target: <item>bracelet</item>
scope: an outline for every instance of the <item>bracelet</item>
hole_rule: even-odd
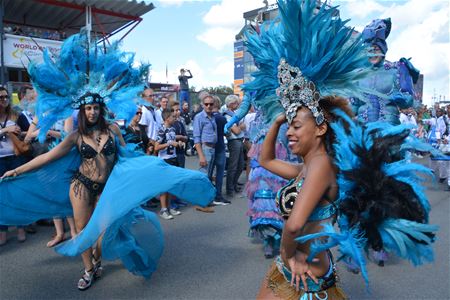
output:
[[[13,170],[14,176],[18,176],[19,175],[16,169]]]
[[[33,121],[30,123],[36,126],[38,125]]]

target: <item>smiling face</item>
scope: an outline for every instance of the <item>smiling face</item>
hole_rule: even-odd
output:
[[[303,157],[305,156],[321,142],[321,137],[326,133],[326,126],[324,122],[321,126],[317,126],[312,114],[308,108],[302,107],[297,110],[297,113],[295,117],[289,125],[289,129],[286,133],[289,143],[289,147],[293,154],[299,155]]]
[[[100,106],[98,103],[95,103],[91,104],[86,104],[84,108],[86,117],[86,119],[90,125],[96,124],[99,118],[100,112]]]

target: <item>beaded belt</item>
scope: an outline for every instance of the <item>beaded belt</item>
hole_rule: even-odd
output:
[[[101,193],[103,191],[105,184],[106,183],[99,183],[92,180],[87,177],[81,173],[79,172],[76,172],[72,178],[72,182],[73,180],[77,180],[81,182],[93,195],[97,195]]]

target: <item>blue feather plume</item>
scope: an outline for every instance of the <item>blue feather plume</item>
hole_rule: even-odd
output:
[[[315,83],[316,87],[322,96],[335,95],[346,97],[361,95],[365,92],[372,92],[360,86],[356,83],[369,74],[368,53],[359,35],[355,34],[353,29],[345,25],[349,20],[343,21],[338,17],[339,13],[336,7],[331,7],[324,4],[316,11],[316,0],[278,0],[279,17],[269,23],[265,23],[261,28],[260,33],[252,32],[246,32],[246,45],[248,50],[252,55],[258,70],[252,74],[254,80],[242,86],[243,90],[256,92],[255,104],[261,107],[269,123],[283,110],[275,93],[279,85],[277,76],[278,72],[277,68],[281,58],[285,58],[289,65],[299,67],[305,77]]]
[[[58,121],[70,117],[80,97],[88,92],[96,93],[102,96],[107,107],[116,117],[130,121],[134,116],[136,109],[136,104],[140,98],[138,94],[143,90],[144,85],[143,80],[150,65],[144,63],[138,68],[134,68],[134,54],[121,51],[117,42],[108,47],[105,52],[94,44],[88,48],[87,35],[83,32],[68,38],[62,46],[59,57],[54,60],[50,57],[48,51],[44,51],[44,58],[42,63],[30,62],[28,69],[32,82],[38,93],[36,108],[36,114],[38,118],[40,130],[39,139],[41,143],[45,138],[46,132]]]
[[[434,235],[430,235],[438,230],[438,226],[419,223],[403,219],[387,219],[379,226],[379,230],[382,237],[384,245],[387,250],[392,251],[398,256],[409,260],[416,266],[426,262],[433,262],[433,253],[430,246],[434,241]]]

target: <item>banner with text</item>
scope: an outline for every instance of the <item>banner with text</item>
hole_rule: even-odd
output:
[[[4,62],[7,67],[20,68],[28,66],[30,60],[39,62],[42,61],[43,53],[44,49],[48,49],[51,54],[56,56],[59,54],[62,43],[61,41],[57,41],[37,38],[30,39],[29,37],[5,34],[4,47]]]

